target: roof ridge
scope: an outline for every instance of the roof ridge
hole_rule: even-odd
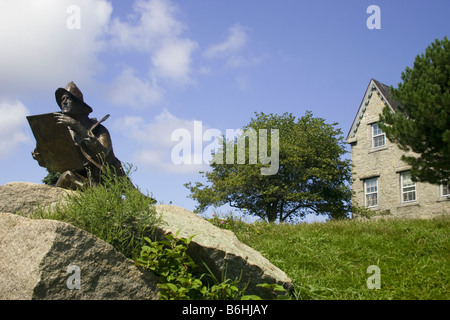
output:
[[[392,96],[391,86],[389,86],[380,82],[373,78],[372,79],[375,84],[386,99],[387,101],[394,110],[396,111],[401,104],[393,99]]]

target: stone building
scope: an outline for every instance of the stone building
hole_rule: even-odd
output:
[[[379,116],[384,106],[388,105],[392,112],[396,112],[399,104],[392,100],[389,87],[375,80],[371,79],[347,137],[347,141],[351,146],[352,174],[353,178],[352,187],[354,194],[353,203],[359,206],[368,208],[380,214],[390,213],[389,217],[415,217],[429,218],[437,215],[450,214],[450,186],[448,182],[439,186],[419,182],[415,183],[411,179],[409,166],[401,160],[401,155],[405,153],[398,148],[396,144],[390,142],[378,126]]]

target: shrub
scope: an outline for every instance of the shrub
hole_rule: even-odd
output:
[[[55,185],[61,175],[61,173],[59,172],[53,173],[49,172],[46,177],[43,178],[42,181],[44,184],[49,185]]]
[[[125,164],[126,176],[117,176],[107,165],[102,177],[103,181],[101,185],[82,188],[78,192],[70,193],[65,201],[57,205],[55,209],[49,212],[41,209],[35,213],[34,217],[53,219],[67,222],[90,233],[114,246],[119,252],[123,253],[126,257],[134,259],[138,257],[146,235],[150,234],[159,220],[155,210],[152,206],[154,200],[148,194],[144,194],[132,184],[129,176],[133,165]]]
[[[158,241],[154,241],[147,237],[145,239],[147,243],[142,249],[140,257],[137,259],[136,264],[150,270],[159,276],[160,297],[164,300],[220,300],[259,299],[259,297],[254,295],[245,295],[245,289],[241,290],[237,287],[239,280],[226,279],[226,268],[220,282],[210,270],[208,274],[199,274],[197,265],[186,252],[190,242],[194,236],[187,238],[177,238],[179,230],[174,237],[172,234],[165,235],[165,240]],[[212,282],[207,280],[208,276]],[[208,266],[204,266],[209,270]]]

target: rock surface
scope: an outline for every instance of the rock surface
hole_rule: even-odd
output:
[[[19,213],[22,215],[28,215],[39,206],[46,207],[54,206],[57,202],[63,199],[65,195],[71,192],[71,191],[46,185],[27,182],[12,182],[0,186],[0,212],[15,213]]]
[[[143,272],[136,267],[133,262],[118,252],[110,245],[88,233],[69,224],[51,220],[35,220],[9,213],[0,213],[0,299],[89,299],[93,300],[102,299],[158,299],[156,284],[158,280],[156,276],[148,272]],[[77,278],[81,281],[78,290],[74,285]],[[79,278],[75,268],[79,268]]]
[[[0,214],[0,299],[156,299],[156,277],[151,274],[145,274],[135,267],[132,261],[127,259],[108,244],[86,232],[66,223],[48,220],[33,220],[11,214],[19,212],[23,215],[29,215],[38,205],[51,207],[64,198],[69,191],[49,186],[24,182],[14,182],[0,186],[0,212],[9,212]],[[272,264],[258,252],[239,241],[233,232],[216,227],[201,217],[183,208],[171,205],[155,205],[156,211],[162,215],[163,224],[158,227],[155,236],[161,238],[166,234],[180,232],[179,236],[187,238],[194,235],[188,253],[200,267],[205,262],[219,281],[226,267],[226,277],[230,279],[241,278],[240,285],[248,284],[247,294],[256,294],[264,298],[270,298],[267,289],[255,286],[261,283],[279,283],[289,290],[293,287],[292,282],[283,271]],[[68,277],[67,268],[71,265],[77,265],[81,270],[81,290],[68,290],[66,283]]]
[[[217,279],[221,279],[225,267],[226,269],[226,277],[232,279],[241,278],[240,285],[248,283],[247,294],[255,294],[265,298],[270,298],[267,289],[255,286],[258,284],[265,283],[277,283],[283,285],[287,290],[291,289],[293,285],[291,279],[281,270],[272,264],[257,251],[239,241],[232,231],[219,228],[215,226],[199,216],[181,207],[170,205],[156,205],[155,208],[162,216],[163,223],[159,228],[161,235],[169,233],[175,234],[180,229],[179,236],[187,238],[195,234],[189,248],[188,253],[198,265],[203,266],[202,261],[206,263],[215,275]]]

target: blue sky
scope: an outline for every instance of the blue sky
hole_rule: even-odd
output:
[[[15,181],[41,182],[46,173],[31,157],[35,142],[25,116],[58,111],[54,96],[55,90],[73,80],[83,92],[85,101],[95,110],[90,116],[100,118],[107,114],[112,115],[104,124],[111,134],[116,155],[121,161],[131,163],[138,169],[132,177],[135,184],[151,193],[162,203],[171,203],[193,210],[196,204],[189,196],[183,184],[190,181],[202,181],[198,171],[208,169],[207,165],[175,165],[171,160],[171,151],[176,143],[170,140],[173,130],[184,128],[193,133],[193,121],[202,121],[203,130],[214,129],[221,131],[240,128],[247,124],[256,112],[281,114],[288,111],[301,118],[307,110],[331,123],[336,122],[346,136],[370,79],[396,86],[406,66],[412,66],[415,56],[423,52],[432,41],[450,35],[450,1],[380,0],[313,1],[287,0],[193,0],[189,1],[149,0],[124,1],[120,0],[30,0],[20,1],[0,0],[0,184]],[[369,29],[366,23],[371,14],[366,12],[370,4],[380,7],[380,29]]]

